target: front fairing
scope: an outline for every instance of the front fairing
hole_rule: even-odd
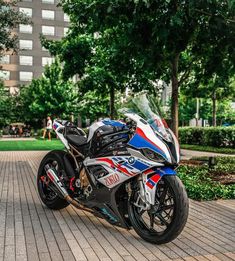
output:
[[[145,94],[144,94],[132,99],[131,103],[133,107],[126,108],[122,111],[124,115],[136,123],[136,129],[134,134],[130,140],[128,145],[138,150],[142,150],[147,149],[153,151],[163,158],[166,164],[177,165],[180,160],[180,154],[178,141],[174,134],[168,127],[165,122],[160,116],[157,105],[155,105],[153,100],[149,100],[149,97]]]
[[[147,148],[154,151],[162,156],[167,162],[172,163],[171,155],[170,154],[167,147],[156,135],[150,125],[139,116],[136,114],[126,113],[125,115],[129,118],[136,122],[136,124],[137,124],[135,133],[128,143],[131,147],[133,147],[138,150]]]

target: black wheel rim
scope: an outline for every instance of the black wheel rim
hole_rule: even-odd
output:
[[[56,200],[54,199],[58,196],[57,194],[53,189],[54,186],[50,180],[47,176],[46,172],[43,166],[43,170],[41,174],[38,178],[38,183],[39,189],[41,193],[41,196],[47,201],[51,201]],[[50,164],[55,170],[56,168],[57,173],[60,173],[60,170],[58,162],[54,160],[48,160],[44,165]]]
[[[150,210],[142,209],[134,203],[136,201],[139,194],[139,190],[135,192],[134,198],[132,206],[133,214],[135,218],[137,226],[144,232],[150,234],[161,235],[165,233],[169,230],[174,219],[175,215],[175,195],[172,189],[167,180],[163,178],[159,182],[156,189],[156,193],[155,206],[152,206]]]

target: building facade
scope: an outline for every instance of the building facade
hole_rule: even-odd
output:
[[[0,78],[4,80],[5,84],[9,89],[11,93],[17,92],[20,86],[29,84],[32,79],[36,79],[42,75],[45,65],[53,63],[53,57],[51,57],[48,51],[42,47],[39,38],[40,34],[44,35],[49,39],[60,40],[66,33],[69,26],[69,19],[67,15],[63,13],[62,9],[57,6],[59,0],[22,0],[18,5],[19,10],[29,16],[32,22],[32,25],[21,25],[16,30],[16,32],[19,36],[19,51],[17,55],[13,55],[9,52],[0,59]]]

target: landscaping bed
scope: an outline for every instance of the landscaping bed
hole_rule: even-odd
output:
[[[216,157],[216,165],[209,167],[208,164],[208,158],[204,157],[194,158],[190,160],[186,161],[182,161],[177,171],[186,188],[188,195],[191,199],[200,200],[212,200],[221,198],[226,199],[235,199],[235,157]]]
[[[235,148],[219,147],[208,146],[198,145],[182,144],[180,145],[181,149],[184,149],[200,151],[211,152],[224,154],[228,154],[235,155]]]

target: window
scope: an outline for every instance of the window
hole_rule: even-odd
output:
[[[64,13],[64,21],[69,22],[70,20],[68,15]]]
[[[32,8],[25,8],[21,7],[20,6],[19,11],[22,12],[29,17],[32,17]]]
[[[50,57],[42,57],[42,66],[49,65],[50,65],[54,62],[54,58]]]
[[[5,55],[1,57],[0,60],[0,64],[9,64],[10,62],[10,56],[9,55]]]
[[[54,26],[42,26],[42,33],[45,35],[54,35],[55,34],[55,30]]]
[[[19,57],[20,65],[33,65],[33,57],[31,56],[21,56]]]
[[[42,17],[43,19],[54,20],[55,14],[55,12],[50,10],[42,10]]]
[[[64,30],[64,35],[65,37],[68,32],[69,28],[65,27]]]
[[[31,81],[33,77],[33,73],[32,72],[20,71],[20,81]]]
[[[54,4],[54,0],[42,0],[42,3]]]
[[[20,40],[19,43],[20,49],[23,50],[32,50],[33,45],[33,41],[31,40]]]
[[[0,79],[5,80],[9,80],[10,78],[10,71],[0,70]]]
[[[20,24],[19,27],[19,31],[22,33],[27,33],[31,34],[32,32],[32,26],[30,25],[26,25]]]

